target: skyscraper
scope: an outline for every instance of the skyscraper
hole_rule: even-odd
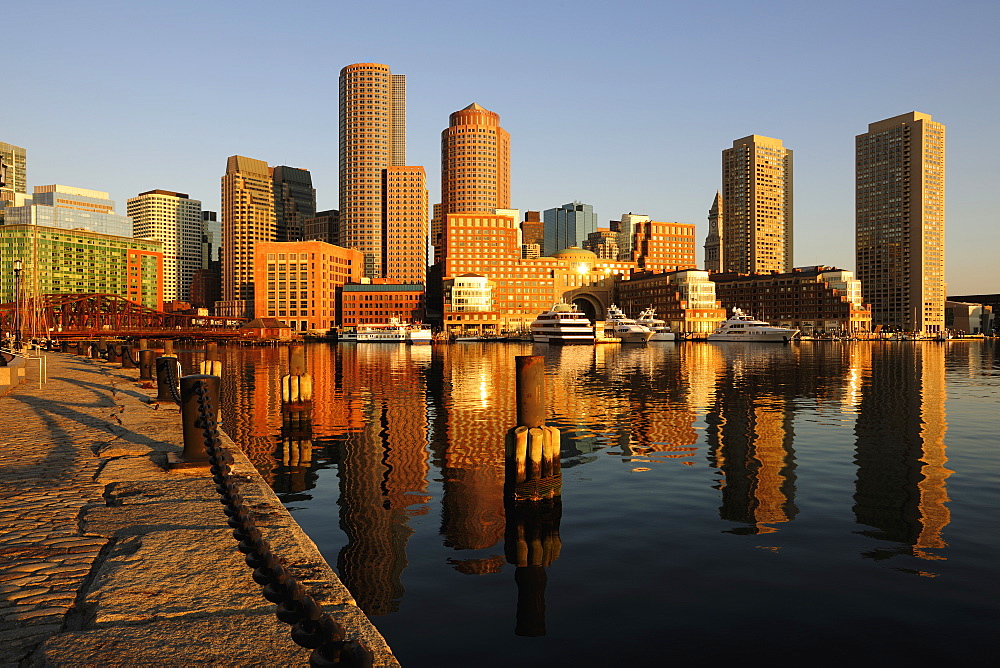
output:
[[[216,314],[233,317],[253,317],[254,299],[254,247],[257,242],[275,240],[275,217],[273,195],[272,174],[266,162],[241,156],[230,156],[227,161],[226,175],[222,177],[223,299],[216,307]]]
[[[912,112],[870,124],[867,133],[856,136],[856,257],[858,278],[862,281],[863,300],[871,304],[873,325],[908,331],[940,332],[944,327],[945,126],[923,113]]]
[[[782,141],[758,135],[751,135],[733,142],[733,148],[723,150],[722,190],[721,199],[725,206],[725,225],[721,232],[721,257],[723,262],[719,270],[755,273],[790,271],[793,265],[793,210],[792,151],[783,147]]]
[[[582,248],[589,234],[597,230],[597,216],[594,212],[592,205],[572,202],[557,208],[545,210],[543,214],[544,224],[544,252],[547,256],[573,246]]]
[[[128,237],[133,237],[133,225],[130,217],[115,214],[115,202],[108,197],[110,193],[63,185],[54,184],[34,187],[32,198],[23,198],[23,206],[6,207],[5,220],[6,224],[34,224],[67,229],[85,229],[101,234]]]
[[[449,118],[449,127],[442,132],[442,181],[441,201],[443,214],[456,213],[490,213],[497,209],[510,209],[510,135],[500,126],[500,115],[474,103],[461,110],[452,113]]]
[[[392,75],[387,65],[372,63],[356,63],[341,69],[339,83],[340,105],[340,162],[339,177],[341,232],[340,245],[361,251],[365,257],[365,277],[374,278],[383,276],[382,264],[384,236],[383,223],[383,169],[405,165],[405,75]]]
[[[286,166],[275,166],[272,171],[273,196],[274,200],[276,242],[299,241],[303,239],[304,221],[316,215],[316,192],[312,185],[310,171]]]
[[[383,245],[381,262],[384,277],[406,283],[425,283],[427,264],[428,222],[428,198],[425,169],[418,166],[399,166],[383,169],[384,227],[386,241]]]
[[[163,190],[151,190],[127,200],[127,215],[133,219],[133,233],[136,238],[154,239],[162,243],[163,264],[162,279],[164,301],[186,301],[189,297],[189,290],[194,273],[202,266],[202,214],[200,201],[190,199],[187,194]]]

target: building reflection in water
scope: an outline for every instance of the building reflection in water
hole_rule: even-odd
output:
[[[776,531],[771,525],[791,521],[797,513],[795,503],[795,469],[791,404],[785,377],[778,368],[786,359],[779,359],[774,345],[737,343],[718,346],[726,362],[706,417],[706,437],[711,464],[723,474],[718,484],[722,495],[720,518],[745,526],[729,530],[734,533],[761,534]],[[792,359],[789,364],[798,366]]]
[[[861,534],[899,544],[896,549],[877,549],[864,555],[873,558],[887,558],[897,554],[909,554],[924,559],[944,559],[937,551],[946,546],[941,534],[950,519],[946,481],[951,472],[946,466],[945,361],[946,344],[908,342],[863,348],[869,358],[864,365],[865,380],[855,429],[856,439],[855,461],[857,468],[853,511],[858,522],[871,528]]]

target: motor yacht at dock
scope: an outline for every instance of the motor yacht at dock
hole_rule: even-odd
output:
[[[563,303],[557,303],[548,311],[537,316],[530,326],[532,341],[539,343],[562,344],[573,344],[578,343],[591,344],[595,343],[595,334],[592,324],[585,314],[569,304]]]
[[[707,341],[712,342],[739,341],[750,342],[770,342],[787,343],[799,334],[799,330],[773,326],[766,322],[754,319],[746,314],[739,308],[733,308],[732,316],[721,324],[717,329],[708,336]]]
[[[639,317],[635,322],[650,329],[654,333],[649,340],[650,342],[671,341],[677,341],[678,337],[676,333],[672,331],[663,319],[657,318],[654,309],[650,307],[641,312]]]
[[[616,304],[610,304],[603,326],[599,323],[596,329],[596,342],[603,343],[644,344],[650,340],[654,332],[649,328],[628,317]]]

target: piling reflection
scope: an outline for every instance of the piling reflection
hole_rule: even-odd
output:
[[[946,546],[941,534],[950,519],[945,481],[952,472],[945,467],[947,460],[944,438],[947,428],[945,413],[945,345],[905,345],[865,347],[866,360],[862,363],[866,372],[855,430],[856,440],[855,461],[857,468],[853,510],[857,521],[868,527],[862,534],[899,544],[894,548],[882,548],[866,553],[866,557],[880,559],[903,553],[930,560],[943,558],[938,550]]]

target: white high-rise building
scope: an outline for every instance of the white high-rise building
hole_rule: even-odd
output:
[[[163,264],[163,302],[187,301],[193,275],[202,265],[202,210],[200,201],[190,199],[187,194],[162,190],[151,190],[127,200],[127,215],[133,219],[133,236],[137,238],[153,239],[162,242]]]

